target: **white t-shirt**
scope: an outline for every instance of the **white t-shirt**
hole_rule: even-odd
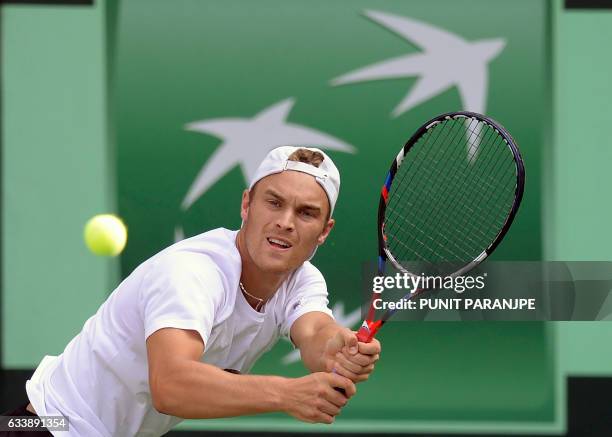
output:
[[[158,413],[152,405],[148,376],[146,338],[161,328],[170,327],[197,331],[205,342],[205,351],[200,361],[226,369],[248,372],[259,357],[276,343],[280,336],[287,336],[294,321],[306,312],[321,311],[330,315],[324,278],[315,266],[307,262],[294,271],[266,304],[261,314],[249,305],[240,291],[241,259],[235,244],[237,231],[217,229],[172,245],[138,266],[115,290],[58,357],[45,356],[26,386],[28,397],[37,413],[42,416],[64,415],[70,417],[70,430],[53,435],[86,436],[160,436],[183,419]]]

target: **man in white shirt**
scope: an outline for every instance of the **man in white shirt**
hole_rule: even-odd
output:
[[[355,391],[355,383],[367,379],[380,355],[380,343],[358,343],[353,332],[338,325],[329,312],[325,281],[319,271],[308,261],[328,236],[335,223],[331,216],[338,196],[340,176],[332,160],[320,149],[287,147],[272,150],[259,167],[249,189],[243,192],[241,207],[242,226],[239,231],[218,229],[178,242],[141,264],[122,282],[59,357],[46,356],[25,386],[30,402],[27,409],[41,416],[63,415],[70,417],[70,431],[52,434],[76,436],[160,436],[184,418],[218,418],[281,411],[307,422],[331,423]],[[245,375],[262,354],[271,348],[281,336],[288,336],[300,351],[304,363],[312,374],[299,378]]]

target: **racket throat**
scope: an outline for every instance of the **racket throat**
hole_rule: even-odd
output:
[[[383,323],[382,319],[377,321],[364,321],[357,333],[357,337],[358,341],[367,343],[371,342]]]

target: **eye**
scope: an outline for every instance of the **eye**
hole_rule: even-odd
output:
[[[275,199],[268,199],[267,202],[270,205],[274,207],[279,207],[281,204],[279,200]]]
[[[302,210],[301,213],[304,216],[310,218],[314,217],[314,213],[312,211],[308,210]]]

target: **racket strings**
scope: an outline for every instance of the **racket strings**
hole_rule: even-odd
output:
[[[407,189],[411,191],[413,195],[422,191],[424,196],[429,196],[433,189],[430,183],[429,190],[427,186],[417,185],[413,177],[408,183],[404,185]],[[425,212],[422,216],[435,217],[437,212],[435,209],[440,209],[440,206],[445,204],[447,200],[441,198],[441,195],[433,197],[433,200],[431,209]],[[448,183],[447,177],[454,178],[460,182],[461,182],[461,178],[454,173],[448,173],[442,174],[442,171],[438,171],[434,168],[432,173],[434,177],[438,177],[444,183]],[[456,136],[462,132],[458,131],[451,141],[456,141]],[[444,156],[440,159],[447,159],[447,156]],[[403,178],[400,184],[404,182]],[[404,207],[401,211],[405,211]],[[410,205],[410,202],[406,203]]]
[[[447,129],[448,120],[445,120],[442,127],[434,131],[428,131],[417,144],[424,143],[419,150],[426,150],[426,156],[422,157],[423,162],[434,158],[431,155],[433,148],[427,147],[428,143],[430,142],[431,138],[435,138],[434,143],[438,141],[441,132],[445,132],[447,136],[441,141],[447,142],[453,130],[453,126],[452,125]],[[418,174],[407,172],[402,170],[400,173],[402,175],[399,180],[397,186],[391,188],[395,191],[398,186],[407,189],[415,185],[415,178]],[[412,175],[410,179],[406,180],[408,174]],[[453,142],[456,138],[456,134],[452,140]],[[418,156],[414,156],[413,159],[419,158]],[[394,195],[393,200],[398,199]],[[437,131],[438,136],[434,135]],[[396,173],[396,179],[399,177]],[[405,211],[403,207],[401,211]],[[403,204],[399,203],[400,207]],[[408,196],[408,203],[410,198]],[[391,202],[388,207],[392,205]],[[443,156],[438,159],[444,158]],[[401,166],[400,169],[404,169]]]
[[[450,176],[448,177],[455,179],[455,181],[461,183],[465,181],[464,175],[459,175],[455,173],[446,173]],[[440,171],[438,171],[434,169],[433,173],[435,177],[436,176],[443,176]],[[476,177],[474,181],[480,182],[478,183],[483,182],[481,178]],[[466,205],[467,208],[473,211],[469,206],[470,205]],[[490,183],[484,183],[487,185],[492,186]],[[437,202],[433,204],[435,204],[439,205],[441,203]],[[478,208],[478,204],[476,204],[477,209],[481,209],[482,208]],[[443,181],[447,183],[451,181]],[[437,201],[441,200],[438,197]],[[463,199],[458,199],[461,200]]]
[[[461,223],[464,227],[468,227],[469,231],[478,233],[482,236],[486,236],[480,231],[480,224],[474,220],[474,217],[478,217],[478,215],[474,216],[472,212],[478,209],[478,204],[474,204],[476,208],[469,207],[471,206],[464,202],[462,198],[460,198],[455,200],[455,201],[464,205],[469,214],[469,219],[465,217],[461,220],[454,220],[458,223]],[[457,252],[451,250],[451,255],[453,259],[459,259]],[[449,239],[445,234],[441,234],[444,239],[444,244],[447,245],[449,241]],[[475,244],[479,243],[476,241],[467,234],[467,239]],[[438,196],[433,198],[436,203],[440,203],[441,198]],[[432,213],[434,218],[436,215],[436,211],[429,211]],[[456,179],[457,179],[457,175],[450,174]],[[418,243],[423,243],[420,239]],[[430,238],[430,241],[433,241],[433,238]],[[463,251],[462,255],[467,252]],[[436,254],[440,252],[435,251]],[[445,259],[443,256],[440,258]],[[460,257],[464,259],[464,256]],[[457,247],[456,243],[454,246]]]
[[[417,232],[436,244],[426,243],[413,236],[410,237],[424,249],[441,261],[451,261],[447,259],[446,260],[445,255],[435,251],[435,246],[439,245],[433,237],[427,234],[419,227],[408,221],[405,223],[411,227],[412,231]],[[469,257],[470,253],[465,251],[465,249],[451,241],[442,234],[437,235],[444,238],[448,244],[456,248],[460,252],[464,252],[461,254],[451,251],[449,247],[445,247],[453,256],[455,260],[463,259],[467,256]],[[407,251],[417,256],[417,260],[423,260],[422,253],[415,248],[403,243],[401,239],[398,239],[393,242],[402,246]],[[400,259],[404,262],[408,260],[412,260],[414,258]],[[409,231],[407,231],[409,236]]]
[[[440,132],[447,132],[442,141],[448,142],[452,134],[451,141],[455,141],[459,132],[451,126],[451,128],[446,130],[444,125],[442,129],[438,129],[435,136],[436,131],[432,132],[422,140],[424,143],[419,150],[426,150],[426,155],[422,158],[423,161],[430,160],[443,160],[447,158],[446,156],[435,157],[430,155],[434,149],[426,147],[433,137],[434,143],[440,140]],[[418,205],[412,204],[409,200],[404,204],[400,203],[400,211],[396,214],[404,222],[412,227],[412,231],[417,230],[427,237],[432,243],[436,243],[432,235],[422,231],[422,223],[417,220],[413,223],[407,219],[408,214]],[[417,185],[419,181],[415,181],[416,174],[403,171],[398,185],[412,191],[412,187],[418,187],[424,196],[430,196],[431,184],[429,188],[421,183]],[[445,258],[434,249],[431,244],[426,244],[422,241],[414,237],[414,242],[418,242],[422,249],[428,250],[430,254],[437,255],[438,258]],[[410,240],[410,235],[406,234],[407,229],[398,226],[398,231],[404,231],[402,238],[393,241],[399,241]],[[391,211],[395,212],[392,203],[387,206]],[[435,211],[429,210],[424,213],[431,215]],[[411,250],[412,253],[418,255],[420,251]],[[407,174],[411,174],[411,178],[406,180]],[[447,242],[451,242],[447,238],[442,235]],[[454,252],[450,252],[455,256],[458,255]],[[408,196],[405,198],[410,199],[412,197]],[[408,247],[405,243],[404,248]],[[447,124],[448,120],[443,123]],[[456,244],[453,245],[458,248]],[[418,157],[413,158],[418,159]]]
[[[390,216],[396,219],[400,219],[414,230],[427,236],[432,243],[436,243],[446,247],[448,249],[447,245],[451,245],[458,249],[461,253],[461,257],[455,252],[451,252],[454,260],[464,259],[467,254],[468,258],[472,252],[467,251],[449,238],[443,231],[438,231],[436,235],[424,234],[422,228],[425,223],[423,221],[412,223],[406,217],[395,211],[391,211]],[[465,221],[466,226],[470,227],[473,232],[477,233],[486,239],[488,236],[477,227],[477,223],[470,226],[470,221]],[[402,233],[408,233],[403,235],[404,237],[409,238],[409,233],[407,229],[402,229]],[[478,245],[478,241],[473,240],[468,234],[466,238]],[[504,222],[500,220],[498,224],[501,228]],[[437,237],[441,238],[445,241],[440,241]],[[419,243],[423,244],[420,240]]]
[[[476,203],[472,209],[469,204],[465,204],[466,210],[472,213],[474,218],[479,216],[474,214],[477,212],[483,214],[487,211]],[[500,214],[505,212],[504,205],[500,205],[501,202],[499,202],[501,194],[494,199],[493,207],[498,210]],[[464,179],[459,175],[455,174],[451,174],[450,177],[453,178],[456,183],[463,183]],[[409,188],[411,194],[415,196],[417,191],[413,188]],[[434,174],[441,177],[444,176],[440,173],[436,173],[434,169]],[[409,200],[406,204],[408,207],[412,206]],[[477,177],[473,179],[478,182],[482,181]],[[436,198],[435,201],[446,200],[444,199]],[[494,188],[492,184],[485,184],[492,188]],[[478,227],[474,230],[478,231]],[[459,202],[463,199],[458,199]],[[499,223],[503,225],[503,222]],[[424,190],[427,191],[426,187]],[[496,190],[490,191],[495,192]],[[503,181],[504,183],[507,181]],[[432,211],[428,211],[431,213]]]
[[[402,219],[402,222],[407,224],[413,229],[409,230],[403,227],[398,228],[404,234],[399,238],[394,239],[394,242],[399,242],[413,238],[413,243],[418,243],[421,249],[420,251],[415,248],[410,248],[407,244],[401,243],[402,247],[418,257],[416,259],[431,259],[446,260],[448,257],[437,251],[435,247],[443,243],[454,259],[461,259],[465,258],[467,253],[460,246],[448,239],[445,235],[440,232],[436,235],[424,232],[422,224],[417,221],[413,224],[405,215],[406,211],[411,211],[413,206],[408,200],[405,205],[401,209],[401,214],[394,211],[391,204],[387,207],[398,217]],[[412,174],[412,178],[406,181],[406,176],[409,172],[404,172],[399,182],[400,186],[406,187],[410,190],[416,183],[414,174]],[[435,138],[434,142],[439,141],[439,136],[431,135],[425,138],[421,151],[426,149],[427,153],[424,159],[437,159],[431,155],[432,148],[425,148],[426,144],[433,138]],[[454,143],[461,131],[450,129],[446,129],[446,135],[442,141],[448,142],[451,135],[450,141]],[[426,237],[430,241],[426,243],[411,233],[415,231]],[[431,194],[427,187],[418,186],[425,196]],[[449,245],[453,246],[461,252],[461,255],[454,251],[450,250]],[[445,242],[439,242],[438,238],[434,239],[434,237],[440,237],[444,238]],[[436,158],[440,160],[448,158],[447,156]],[[428,252],[427,256],[423,256],[423,250]],[[431,210],[426,213],[431,216]],[[410,199],[409,195],[406,199]]]
[[[486,209],[483,205],[483,202],[475,202],[472,207],[466,200],[467,190],[462,189],[462,197],[454,200],[460,203],[465,207],[464,211],[459,210],[458,213],[465,212],[466,214],[462,224],[467,225],[470,231],[479,232],[484,238],[489,237],[482,232],[481,227],[483,224],[479,218],[486,217],[488,212],[492,217],[497,213],[502,220],[498,225],[503,225],[507,211],[505,202],[499,202],[499,198],[504,193],[489,183],[489,187],[494,189],[488,190],[489,194],[498,193],[493,202],[491,202],[491,196],[485,199]],[[451,177],[464,185],[475,182],[480,183],[482,179],[475,175],[471,179],[462,174],[451,173]],[[512,172],[500,172],[498,165],[503,162],[512,164],[514,162],[503,159],[497,159],[493,171],[496,174],[504,174],[509,178],[513,177]],[[492,150],[497,147],[501,147],[504,145],[496,143],[504,141],[501,137],[497,136],[493,146],[488,150]],[[510,186],[507,181],[503,180],[501,186]],[[510,202],[513,199],[512,195],[514,191],[510,191]],[[491,128],[489,132],[494,132]],[[487,159],[484,155],[482,159]],[[476,210],[480,214],[475,214]],[[486,151],[481,153],[488,153]]]
[[[507,218],[508,206],[512,204],[514,197],[515,180],[514,159],[507,159],[510,152],[505,146],[504,139],[497,132],[490,128],[490,132],[495,132],[496,138],[492,147],[488,150],[507,150],[508,154],[502,154],[498,155],[491,173],[498,175],[504,175],[496,180],[498,186],[488,185],[490,189],[486,191],[485,198],[474,205],[481,215],[475,215],[472,217],[486,217],[486,213],[489,212],[492,218],[496,215],[500,220],[497,227],[501,227]],[[481,178],[476,177],[475,180],[480,183]],[[466,208],[470,208],[466,202]],[[493,222],[493,227],[497,224]],[[474,223],[479,223],[475,220]],[[506,189],[499,189],[501,187]]]
[[[499,132],[487,123],[482,123],[475,119],[450,119],[433,126],[409,151],[410,155],[398,170],[392,185],[385,214],[385,232],[387,236],[387,244],[397,261],[454,262],[469,262],[494,240],[506,220],[514,199],[516,170],[513,156]]]
[[[460,192],[464,195],[454,201],[464,205],[466,213],[473,212],[461,218],[464,220],[455,220],[468,228],[472,232],[480,233],[483,237],[488,237],[480,231],[481,224],[476,220],[479,216],[472,213],[476,210],[480,210],[481,213],[483,208],[480,208],[476,202],[473,209],[467,202],[466,203],[464,197],[467,191],[463,190]],[[455,179],[455,182],[459,182],[459,183],[467,181],[463,174],[459,175],[455,173],[449,173],[451,178]],[[444,199],[439,196],[433,199],[435,205],[443,205],[449,199]],[[469,237],[470,236],[469,232],[466,237],[476,244],[480,243]],[[474,143],[473,139],[471,137],[469,142]],[[445,183],[449,183],[449,180],[442,182]],[[474,130],[474,132],[478,132],[480,130]],[[480,179],[476,178],[477,182]],[[434,211],[430,211],[431,214]]]

